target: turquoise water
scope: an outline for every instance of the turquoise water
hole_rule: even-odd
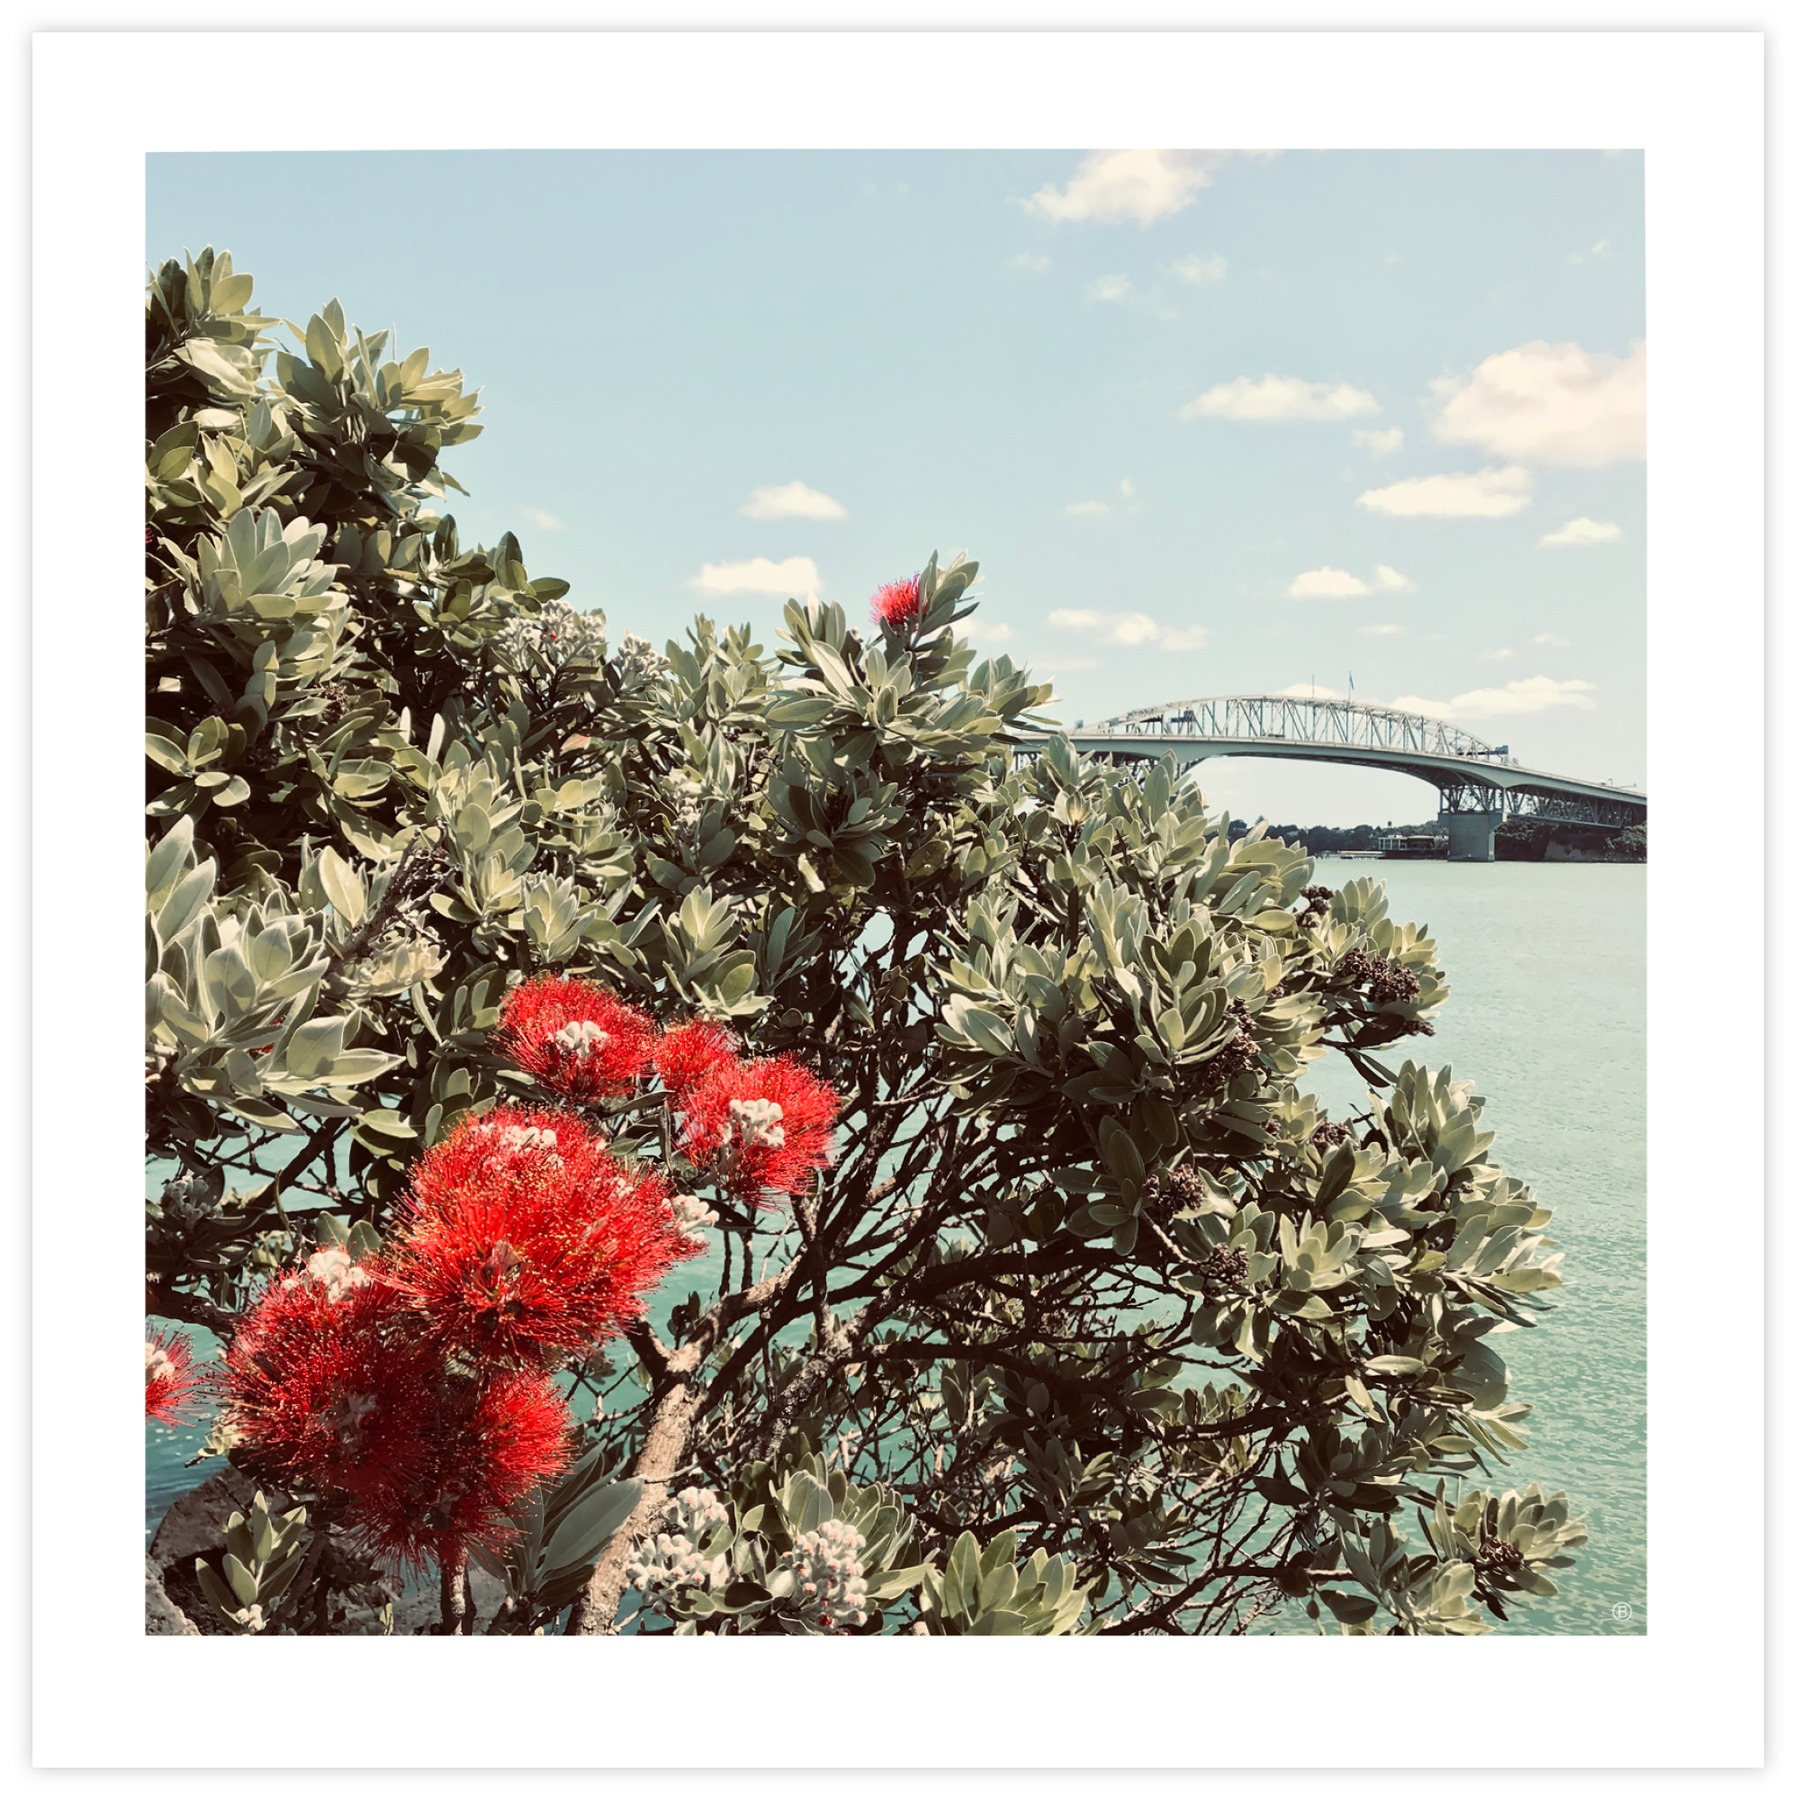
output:
[[[1416,1059],[1450,1066],[1488,1100],[1483,1124],[1498,1134],[1491,1154],[1555,1213],[1549,1232],[1565,1255],[1563,1287],[1539,1327],[1491,1340],[1512,1371],[1512,1398],[1532,1403],[1528,1449],[1515,1454],[1499,1485],[1565,1488],[1591,1535],[1555,1599],[1512,1611],[1510,1633],[1642,1634],[1646,1628],[1646,1308],[1645,868],[1641,865],[1322,861],[1314,878],[1336,888],[1354,875],[1377,873],[1388,885],[1391,913],[1431,927],[1452,990],[1433,1039],[1411,1041]],[[1339,1112],[1365,1090],[1333,1057],[1310,1084]]]
[[[1499,1134],[1492,1153],[1555,1211],[1551,1233],[1565,1253],[1565,1286],[1542,1326],[1494,1341],[1513,1371],[1513,1397],[1533,1402],[1529,1444],[1499,1476],[1500,1485],[1563,1487],[1589,1522],[1591,1540],[1556,1599],[1514,1612],[1511,1632],[1640,1634],[1646,1629],[1645,1266],[1645,870],[1641,865],[1357,863],[1323,859],[1315,878],[1335,887],[1356,875],[1377,874],[1388,883],[1392,911],[1432,928],[1452,991],[1434,1038],[1413,1043],[1434,1066],[1447,1062],[1488,1100],[1485,1124]],[[185,1468],[205,1433],[154,1426],[148,1428],[147,1531],[176,1496],[218,1467]],[[1331,1058],[1315,1070],[1312,1085],[1340,1115],[1362,1097],[1354,1074]],[[668,1302],[717,1282],[716,1259],[689,1264],[669,1285]]]

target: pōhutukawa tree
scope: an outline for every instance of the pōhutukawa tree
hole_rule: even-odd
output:
[[[468,549],[446,510],[441,452],[477,430],[462,380],[325,310],[283,351],[224,254],[157,269],[147,313],[147,961],[148,1312],[221,1340],[204,1366],[162,1328],[146,1344],[146,1410],[214,1407],[213,1440],[262,1490],[202,1579],[224,1630],[366,1630],[380,1568],[438,1569],[445,1631],[1021,1634],[1314,1630],[1476,1633],[1550,1580],[1585,1535],[1561,1496],[1480,1485],[1523,1439],[1495,1334],[1528,1324],[1558,1277],[1542,1207],[1494,1162],[1471,1085],[1391,1056],[1446,1000],[1433,942],[1390,916],[1378,883],[1315,887],[1303,852],[1254,835],[1237,843],[1171,765],[1104,767],[1038,736],[1049,689],[959,637],[976,565],[960,559],[881,589],[865,632],[834,605],[789,603],[775,651],[701,618],[661,653],[564,604],[565,583],[530,576],[516,538]],[[1366,1109],[1334,1121],[1302,1087],[1308,1063],[1335,1052],[1368,1080]],[[505,1582],[492,1617],[474,1612],[471,1561]]]

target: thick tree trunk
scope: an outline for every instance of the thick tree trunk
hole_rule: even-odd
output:
[[[443,1635],[473,1635],[475,1622],[473,1598],[466,1552],[459,1552],[454,1559],[446,1560],[440,1570],[441,1631]]]
[[[626,1334],[669,1383],[655,1403],[648,1431],[629,1473],[646,1483],[638,1506],[605,1549],[588,1584],[571,1609],[566,1635],[614,1635],[617,1610],[626,1585],[626,1568],[637,1540],[658,1521],[666,1504],[670,1482],[685,1461],[690,1439],[705,1397],[705,1360],[736,1319],[774,1306],[798,1277],[802,1264],[798,1260],[753,1286],[726,1295],[698,1322],[687,1344],[671,1354],[645,1330],[642,1339]]]
[[[626,1586],[626,1568],[637,1540],[658,1521],[666,1504],[671,1479],[683,1463],[701,1397],[689,1376],[679,1376],[657,1404],[643,1445],[630,1472],[646,1484],[637,1507],[605,1549],[584,1592],[573,1604],[566,1635],[612,1635],[616,1630],[616,1614]]]

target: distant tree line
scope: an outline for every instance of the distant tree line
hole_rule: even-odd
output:
[[[1507,817],[1496,833],[1495,859],[1533,861],[1556,860],[1549,855],[1553,846],[1564,854],[1573,853],[1596,860],[1639,862],[1647,860],[1647,828],[1640,824],[1616,833],[1609,827],[1583,825],[1534,817],[1514,816]]]
[[[1607,861],[1646,861],[1648,836],[1645,825],[1631,826],[1616,834],[1609,828],[1511,814],[1496,832],[1495,855],[1498,861],[1546,861],[1552,844],[1563,851]],[[1439,834],[1442,828],[1435,819],[1421,823],[1392,825],[1361,824],[1346,828],[1281,824],[1267,826],[1264,836],[1301,848],[1313,857],[1378,849],[1383,836]],[[1233,843],[1248,835],[1252,824],[1234,817],[1228,828]]]
[[[1302,827],[1291,824],[1269,825],[1266,836],[1303,849],[1311,856],[1335,854],[1348,850],[1376,850],[1381,837],[1397,833],[1410,834],[1438,833],[1439,826],[1433,821],[1420,824],[1381,825],[1361,824],[1346,829],[1320,826]],[[1233,819],[1228,828],[1233,842],[1247,835],[1252,826],[1241,820]]]

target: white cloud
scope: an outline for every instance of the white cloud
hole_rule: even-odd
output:
[[[1046,256],[1029,251],[1021,251],[1011,259],[1015,266],[1033,273],[1043,273],[1048,271],[1051,266],[1051,260]]]
[[[1133,483],[1128,477],[1120,481],[1120,491],[1122,496],[1128,499],[1134,497],[1137,491]]]
[[[1499,648],[1480,651],[1478,659],[1485,662],[1493,662],[1513,659],[1514,653],[1511,648]]]
[[[1403,635],[1403,627],[1394,623],[1377,623],[1359,627],[1359,635],[1375,637],[1387,637]]]
[[[1099,277],[1089,286],[1088,295],[1090,299],[1103,302],[1116,302],[1124,299],[1131,293],[1133,284],[1129,276],[1122,274],[1110,274]]]
[[[1474,718],[1511,716],[1536,713],[1562,706],[1591,710],[1596,703],[1589,697],[1595,684],[1580,680],[1556,681],[1543,675],[1507,683],[1504,688],[1479,689],[1456,697],[1450,704],[1456,716]]]
[[[1570,253],[1567,259],[1571,265],[1580,266],[1592,261],[1611,261],[1615,259],[1609,239],[1599,239],[1587,252],[1578,251]]]
[[[1295,377],[1267,374],[1259,380],[1243,377],[1215,386],[1180,408],[1179,418],[1216,417],[1242,422],[1331,421],[1347,419],[1380,411],[1379,404],[1372,394],[1349,385],[1311,382]]]
[[[1360,428],[1351,431],[1351,442],[1378,457],[1395,453],[1403,446],[1405,432],[1399,425],[1384,429]]]
[[[1423,713],[1434,718],[1484,719],[1534,714],[1562,706],[1592,710],[1594,684],[1581,680],[1558,681],[1542,676],[1511,681],[1503,687],[1471,690],[1446,703],[1407,695],[1390,703],[1397,709]]]
[[[1097,660],[1083,657],[1063,658],[1034,658],[1029,659],[1029,668],[1033,674],[1065,674],[1095,670],[1101,666]]]
[[[1336,700],[1343,698],[1336,690],[1309,682],[1293,684],[1278,691],[1281,696],[1307,699]]]
[[[1428,717],[1441,720],[1450,718],[1452,708],[1448,703],[1415,696],[1399,696],[1389,703],[1396,710],[1421,714]]]
[[[1553,633],[1544,633],[1533,637],[1532,642],[1535,646],[1556,647],[1569,647],[1569,640]]]
[[[1175,261],[1168,269],[1176,279],[1195,286],[1217,285],[1225,280],[1229,266],[1225,258],[1215,253],[1204,257],[1197,254],[1191,254]]]
[[[545,530],[558,530],[564,528],[564,521],[554,513],[538,508],[524,507],[519,510],[523,518],[532,525]]]
[[[1623,534],[1617,523],[1598,521],[1584,517],[1578,517],[1539,540],[1540,547],[1590,546],[1618,541]]]
[[[720,596],[743,594],[770,595],[789,597],[813,591],[822,585],[812,558],[795,556],[777,563],[763,557],[728,563],[707,563],[688,585],[703,593]]]
[[[1090,500],[1072,503],[1064,509],[1070,517],[1096,517],[1108,515],[1111,509],[1107,502]]]
[[[1084,633],[1100,644],[1127,647],[1151,646],[1170,651],[1197,650],[1207,645],[1208,633],[1205,627],[1166,625],[1141,612],[1108,612],[1086,609],[1056,609],[1049,614],[1047,622],[1052,629]]]
[[[1162,626],[1157,641],[1158,648],[1168,651],[1196,651],[1206,647],[1210,635],[1207,628],[1198,626],[1182,627]]]
[[[1367,583],[1346,571],[1325,566],[1296,576],[1287,589],[1287,597],[1301,599],[1323,599],[1346,598],[1367,595],[1371,590]]]
[[[1388,565],[1377,564],[1367,581],[1346,571],[1327,566],[1297,575],[1287,589],[1287,597],[1299,599],[1334,599],[1364,596],[1375,592],[1394,593],[1415,593],[1418,585]]]
[[[1437,475],[1413,478],[1359,494],[1357,503],[1375,512],[1395,517],[1491,518],[1508,517],[1528,505],[1533,480],[1528,469],[1509,467],[1468,474]]]
[[[966,623],[963,629],[966,636],[972,640],[995,644],[1009,642],[1015,637],[1013,626],[1003,621],[984,621],[978,617]]]
[[[846,516],[846,509],[831,496],[796,480],[783,485],[756,488],[739,511],[743,516],[760,520],[778,520],[794,518],[817,520],[839,519]]]
[[[1215,171],[1233,155],[1267,155],[1271,152],[1130,149],[1089,151],[1063,190],[1049,182],[1023,203],[1028,213],[1057,222],[1090,221],[1146,225],[1184,210],[1213,179]]]
[[[1466,380],[1442,379],[1431,384],[1440,409],[1434,430],[1445,441],[1474,444],[1510,460],[1587,467],[1644,458],[1646,433],[1646,348],[1640,339],[1625,358],[1585,351],[1577,345],[1535,341],[1485,359]]]

